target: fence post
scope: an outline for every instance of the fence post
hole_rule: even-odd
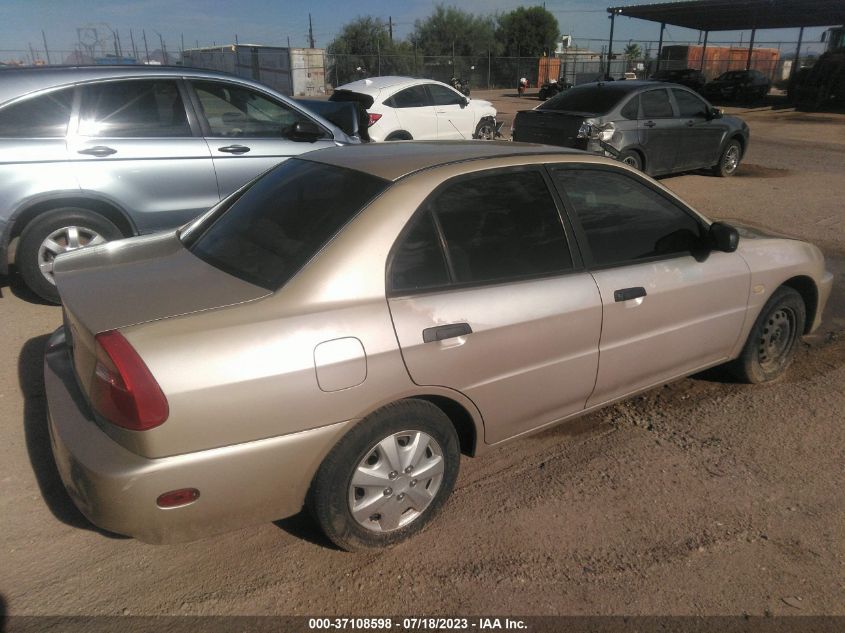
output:
[[[796,71],[798,66],[800,66],[800,54],[804,30],[804,27],[800,27],[799,36],[794,60],[790,70],[789,83],[791,84]]]
[[[492,56],[491,51],[492,50],[488,49],[488,64],[487,83],[487,87],[488,91],[491,90],[491,76]]]

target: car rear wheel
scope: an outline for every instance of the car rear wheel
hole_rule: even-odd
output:
[[[723,150],[718,163],[713,168],[713,174],[722,177],[730,177],[735,173],[740,163],[742,156],[742,149],[740,144],[737,140],[732,140],[727,144]]]
[[[642,159],[639,153],[635,151],[625,151],[619,154],[618,159],[621,162],[639,171],[642,171],[643,167]]]
[[[27,225],[22,232],[16,256],[16,264],[27,286],[41,298],[54,303],[60,302],[53,275],[54,258],[63,253],[100,244],[123,237],[120,229],[103,216],[82,208],[68,207],[50,211],[41,215]]]
[[[398,543],[423,529],[439,511],[452,491],[458,473],[460,456],[457,434],[448,417],[437,407],[427,401],[408,399],[384,407],[361,422],[336,445],[323,461],[312,483],[307,502],[309,509],[328,538],[341,548],[349,551],[380,548]]]
[[[783,286],[776,290],[763,308],[751,331],[741,354],[730,366],[733,373],[741,380],[751,383],[761,383],[771,381],[782,375],[793,359],[798,342],[804,331],[806,316],[806,307],[800,294],[794,289]]]

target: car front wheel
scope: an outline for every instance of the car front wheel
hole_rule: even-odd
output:
[[[42,215],[29,223],[23,230],[16,256],[16,264],[24,280],[29,288],[43,299],[55,303],[60,302],[53,275],[53,266],[56,257],[63,253],[99,244],[124,237],[117,226],[103,216],[81,208],[68,207],[53,210]]]
[[[459,470],[460,450],[456,432],[448,417],[435,404],[409,398],[384,407],[361,422],[344,437],[325,458],[314,478],[307,501],[309,509],[328,538],[341,548],[350,551],[386,547],[402,541],[423,529],[439,511],[452,491]]]
[[[800,293],[789,287],[782,286],[776,290],[761,311],[751,331],[741,354],[730,366],[734,374],[741,380],[751,383],[761,383],[771,381],[782,375],[794,357],[798,342],[804,331],[806,316],[806,308]]]
[[[729,177],[734,175],[740,163],[742,156],[742,149],[740,144],[737,140],[732,140],[727,144],[723,150],[718,163],[713,168],[713,174],[722,177]]]

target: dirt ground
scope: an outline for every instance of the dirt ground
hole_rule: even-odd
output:
[[[765,387],[736,384],[716,369],[667,386],[497,450],[479,460],[464,459],[456,490],[439,519],[416,539],[382,553],[350,554],[332,549],[305,515],[184,545],[153,546],[99,532],[76,511],[61,485],[49,449],[40,363],[46,335],[60,324],[60,309],[35,302],[12,281],[3,285],[0,301],[0,601],[11,615],[62,614],[339,614],[343,615],[474,614],[845,615],[845,207],[845,116],[762,109],[736,109],[751,125],[752,146],[736,177],[725,180],[695,173],[661,180],[710,217],[736,219],[813,241],[821,246],[837,279],[822,331],[806,340],[785,379]],[[535,106],[537,101],[481,92],[474,96],[493,99],[507,123],[518,108]]]

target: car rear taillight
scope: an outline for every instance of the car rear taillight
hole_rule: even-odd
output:
[[[91,401],[97,412],[111,423],[132,430],[141,431],[151,429],[162,424],[167,420],[169,413],[168,403],[160,387],[139,355],[122,334],[115,330],[111,330],[96,335],[97,349],[97,361],[91,389]]]
[[[370,127],[376,123],[381,117],[382,119],[382,114],[374,113],[369,113],[368,111],[368,127]]]

